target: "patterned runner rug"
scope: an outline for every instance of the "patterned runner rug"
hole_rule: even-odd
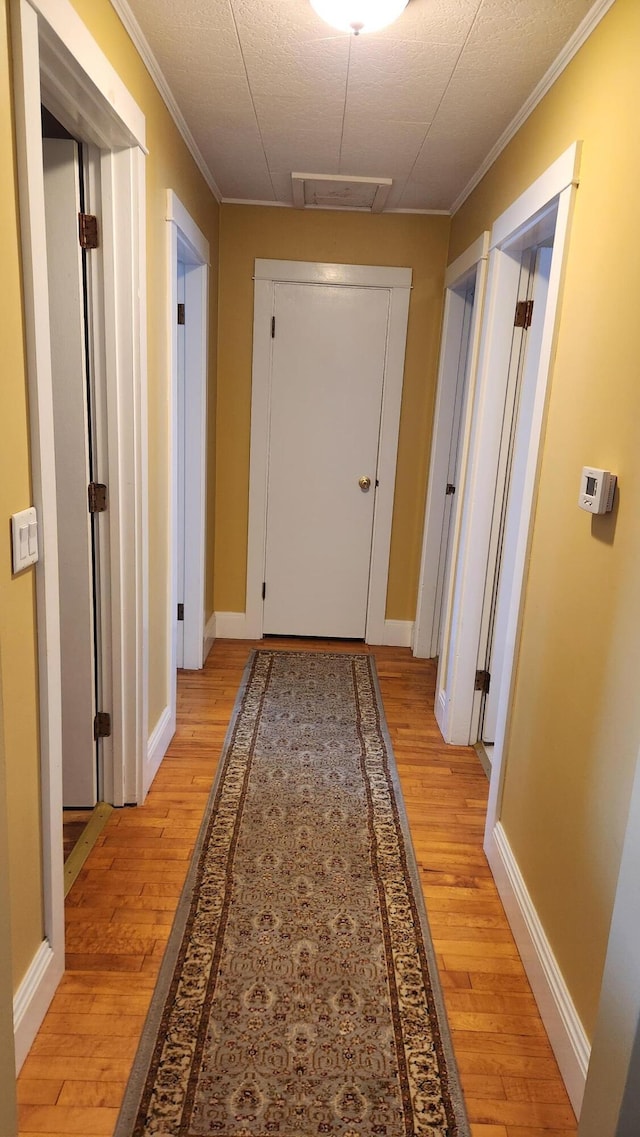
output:
[[[449,1039],[422,899],[372,656],[260,650],[251,656],[237,701],[220,766],[118,1124],[115,1137],[273,1137],[469,1137]]]

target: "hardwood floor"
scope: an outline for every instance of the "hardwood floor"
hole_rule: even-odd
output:
[[[323,649],[319,641],[267,640],[256,646],[246,641],[216,641],[204,671],[179,675],[178,730],[144,807],[114,811],[67,899],[67,971],[19,1077],[20,1137],[107,1137],[112,1133],[129,1071],[248,652],[254,646]],[[375,653],[384,704],[404,792],[473,1137],[576,1137],[576,1122],[481,848],[488,784],[473,749],[444,746],[432,713],[435,672],[432,662],[414,659],[409,650],[330,644],[331,650],[363,650]]]

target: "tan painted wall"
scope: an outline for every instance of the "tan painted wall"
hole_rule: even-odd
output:
[[[640,6],[636,0],[619,0],[452,222],[452,257],[458,253],[575,139],[584,139],[580,184],[573,221],[536,514],[510,736],[502,822],[586,1030],[593,1030],[640,730],[638,678],[640,671],[640,537],[638,435],[640,412],[637,329],[640,151],[637,145],[637,109],[640,102]],[[609,468],[620,476],[619,506],[611,516],[593,520],[576,506],[581,466],[587,464]]]
[[[0,630],[5,666],[1,692],[4,703],[11,906],[13,985],[17,987],[43,937],[37,721],[37,689],[33,569],[12,580],[7,517],[30,503],[29,444],[13,131],[7,33],[7,4],[4,0],[0,37],[0,151],[3,173],[0,184],[0,267],[5,285],[3,312],[3,362],[0,389],[0,518]],[[166,350],[166,254],[165,189],[173,188],[211,243],[211,305],[210,406],[214,425],[216,349],[218,208],[185,147],[148,74],[108,0],[77,0],[75,7],[145,113],[147,126],[147,194],[150,552],[149,660],[150,664],[149,721],[151,731],[167,702],[165,617],[168,568],[166,500],[167,489],[168,373]],[[209,486],[209,557],[207,587],[208,603],[212,606],[213,482]]]
[[[437,216],[351,214],[325,211],[307,212],[273,208],[223,205],[221,210],[216,507],[215,609],[219,611],[245,611],[251,385],[254,259],[259,258],[404,266],[413,268],[413,289],[410,308],[386,615],[391,619],[413,620],[415,612],[440,327],[444,269],[446,264],[449,218]]]

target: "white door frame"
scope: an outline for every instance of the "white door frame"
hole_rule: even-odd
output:
[[[487,230],[447,268],[445,276],[445,298],[436,402],[427,495],[417,609],[412,646],[414,656],[431,659],[438,655],[439,613],[436,609],[439,575],[442,568],[442,545],[446,539],[444,487],[446,483],[452,437],[459,366],[459,353],[465,303],[464,292],[467,285],[475,281],[474,309],[469,339],[467,394],[460,424],[460,478],[456,488],[455,515],[452,521],[450,565],[455,565],[460,516],[459,502],[463,499],[473,401],[479,349],[490,234]],[[442,612],[450,611],[447,598],[449,582],[443,581]]]
[[[492,225],[487,285],[466,483],[461,509],[460,535],[450,597],[449,642],[441,657],[436,688],[435,713],[445,740],[459,745],[476,741],[471,737],[475,694],[474,690],[504,400],[504,390],[510,355],[514,312],[520,268],[518,251],[534,242],[538,218],[557,203],[554,249],[540,352],[523,491],[522,510],[514,560],[513,604],[519,609],[523,583],[551,359],[559,311],[559,292],[566,252],[570,213],[576,186],[580,147],[576,142]],[[505,651],[503,694],[503,717],[511,695],[511,675],[515,646],[515,630],[510,624]],[[501,762],[498,723],[492,779],[494,813]]]
[[[245,638],[262,638],[263,616],[262,585],[264,575],[269,437],[269,413],[272,345],[271,322],[274,311],[275,285],[279,282],[384,288],[390,292],[389,320],[383,391],[378,466],[379,486],[376,493],[365,639],[367,643],[385,643],[385,617],[398,438],[412,269],[402,268],[256,259],[255,264],[252,394],[246,613],[242,633]]]
[[[64,912],[62,841],[61,696],[57,529],[50,345],[41,138],[41,99],[70,132],[100,148],[104,301],[102,313],[107,391],[107,427],[109,447],[109,522],[112,629],[112,767],[105,772],[105,797],[115,805],[140,801],[147,726],[147,574],[146,423],[145,118],[138,107],[68,0],[12,0],[12,34],[26,336],[32,451],[33,496],[38,515],[40,560],[36,568],[44,910],[44,938],[14,1002],[17,1065],[21,1065],[64,969]]]
[[[204,661],[206,529],[207,383],[208,353],[208,283],[210,248],[207,240],[175,193],[168,189],[166,203],[168,295],[167,319],[170,369],[169,554],[170,576],[168,595],[167,628],[169,645],[167,745],[175,730],[176,716],[176,623],[178,567],[178,376],[177,277],[179,260],[186,265],[185,282],[185,399],[184,430],[189,443],[185,450],[185,528],[184,633],[183,666],[189,669],[201,669]],[[152,779],[166,746],[158,748],[159,759],[148,773]]]

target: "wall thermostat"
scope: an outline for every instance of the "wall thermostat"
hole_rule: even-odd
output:
[[[612,511],[617,480],[617,476],[603,469],[584,467],[582,471],[578,503],[580,508],[595,514],[601,514]]]

